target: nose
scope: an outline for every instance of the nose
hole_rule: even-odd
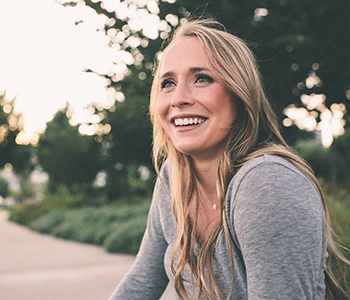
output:
[[[194,101],[194,98],[190,89],[187,84],[182,84],[178,83],[175,89],[171,99],[171,106],[174,107],[178,107],[189,106],[193,105]]]

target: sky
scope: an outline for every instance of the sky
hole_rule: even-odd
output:
[[[0,0],[0,94],[5,92],[8,99],[15,99],[15,106],[17,111],[23,113],[25,120],[25,132],[20,136],[23,141],[37,140],[39,133],[44,131],[46,122],[50,121],[55,113],[66,105],[67,100],[76,112],[76,116],[82,122],[86,114],[83,107],[92,102],[96,102],[107,108],[113,105],[114,100],[107,88],[107,81],[96,74],[84,72],[87,68],[107,73],[112,66],[114,52],[107,46],[109,41],[103,33],[95,30],[101,28],[106,20],[84,5],[73,7],[65,7],[53,0]],[[78,27],[75,22],[79,22]]]

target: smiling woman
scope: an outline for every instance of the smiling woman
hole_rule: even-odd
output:
[[[332,237],[328,213],[323,194],[313,172],[304,161],[289,148],[281,135],[276,117],[264,93],[259,72],[253,54],[242,40],[225,31],[223,25],[211,20],[187,21],[179,26],[166,48],[155,73],[151,92],[150,111],[154,129],[153,156],[158,175],[143,241],[134,265],[109,299],[144,300],[159,299],[169,281],[174,288],[178,299],[238,299],[242,300],[269,299],[350,299],[334,281],[330,268],[330,256],[336,256],[345,262],[349,263],[338,251]]]

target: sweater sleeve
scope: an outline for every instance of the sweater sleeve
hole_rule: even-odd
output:
[[[235,206],[233,220],[237,238],[246,270],[248,299],[252,300],[259,299],[315,299],[319,288],[320,276],[324,276],[322,266],[324,259],[322,250],[324,245],[323,216],[323,210],[319,195],[314,187],[306,177],[294,169],[275,162],[263,162],[249,171],[242,179],[236,193]]]
[[[160,219],[160,214],[158,205],[159,197],[164,196],[163,188],[158,179],[155,187],[148,217],[147,225],[139,251],[135,261],[131,269],[125,276],[116,289],[110,297],[109,300],[151,300],[159,299],[167,286],[168,280],[164,266],[164,256],[168,245],[164,237]]]

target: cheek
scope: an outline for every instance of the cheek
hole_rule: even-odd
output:
[[[160,118],[164,118],[165,115],[167,111],[167,107],[166,103],[163,99],[159,98],[158,97],[157,104],[157,112],[160,117]]]
[[[166,123],[167,118],[168,106],[165,101],[161,101],[161,99],[158,99],[157,106],[157,112],[159,119],[160,122],[163,128],[164,129]]]

